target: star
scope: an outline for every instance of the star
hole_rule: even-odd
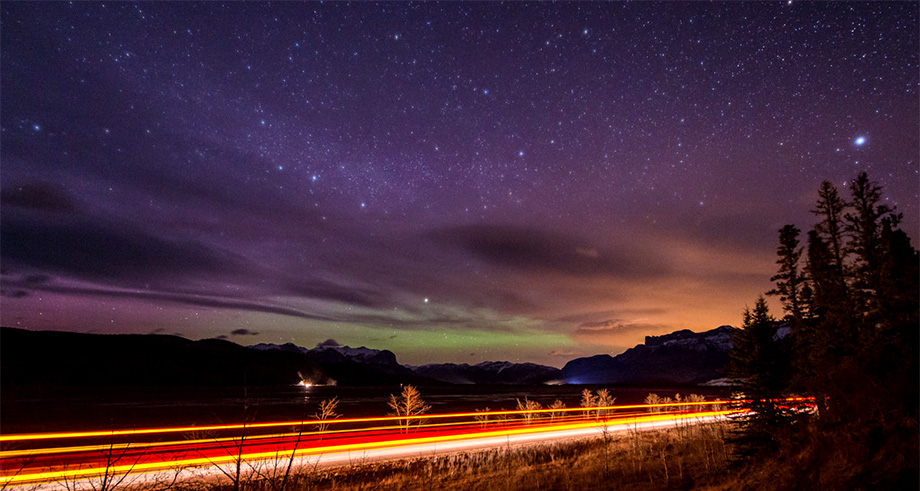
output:
[[[172,303],[174,281],[193,283],[197,292],[184,294],[190,306],[216,296],[233,295],[184,332],[192,338],[213,337],[212,324],[240,324],[256,315],[303,342],[334,337],[338,328],[374,340],[377,328],[431,322],[430,331],[503,333],[487,347],[512,351],[520,325],[555,349],[563,340],[590,355],[595,342],[640,343],[646,332],[585,327],[608,318],[581,319],[583,312],[607,312],[612,296],[623,310],[654,310],[646,324],[659,335],[669,325],[707,329],[739,320],[741,308],[762,290],[761,279],[735,283],[734,260],[768,265],[775,252],[772,222],[812,226],[808,209],[783,204],[814,193],[816,182],[848,182],[860,168],[882,183],[916,236],[920,212],[916,174],[916,51],[909,41],[919,26],[913,3],[821,4],[799,2],[778,16],[773,5],[717,5],[703,12],[691,4],[587,3],[548,5],[357,3],[347,8],[311,3],[308,28],[297,4],[281,2],[270,9],[203,3],[192,10],[145,3],[144,15],[157,15],[156,28],[140,18],[90,3],[14,2],[2,7],[4,22],[21,27],[4,31],[0,73],[22,83],[5,85],[0,125],[3,199],[0,238],[21,234],[30,240],[4,240],[0,261],[19,280],[40,273],[68,285],[97,280],[110,290],[141,289],[150,296],[111,294],[105,301],[118,308],[115,331],[133,332],[186,317],[186,307]],[[0,302],[6,317],[46,328],[66,328],[85,313],[78,294],[43,295],[42,285],[26,282],[35,293]],[[47,256],[27,247],[32,237],[59,229],[68,237],[91,234],[91,247]],[[728,264],[705,264],[701,256],[678,267],[665,260],[677,251],[744,245]],[[447,350],[425,350],[416,342],[397,353],[414,362],[457,361]],[[606,244],[610,260],[570,257],[586,240]],[[67,208],[92,213],[73,225],[61,223]],[[686,281],[705,286],[698,297],[682,295]],[[430,305],[434,310],[413,320],[401,313]],[[624,291],[651,291],[637,306]],[[566,326],[544,318],[548,308],[556,318],[579,319]],[[60,46],[35,59],[33,46]],[[806,32],[809,46],[784,42]],[[158,249],[187,246],[192,250],[163,255]],[[870,131],[885,139],[867,147]],[[650,288],[672,273],[667,288]],[[383,312],[383,305],[399,307],[400,315]],[[458,322],[438,322],[443,310]],[[286,307],[310,306],[306,314]]]

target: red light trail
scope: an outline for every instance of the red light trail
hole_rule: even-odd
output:
[[[574,408],[453,413],[412,416],[356,418],[124,430],[20,434],[0,436],[0,486],[5,487],[46,483],[73,482],[105,475],[141,475],[158,472],[206,473],[213,468],[237,463],[297,459],[299,464],[328,465],[348,462],[358,453],[364,458],[388,458],[511,443],[598,435],[602,432],[671,425],[682,421],[703,422],[739,413],[738,409],[728,408],[739,401],[703,401],[695,402]],[[174,435],[171,440],[139,442],[123,440],[141,435]],[[790,398],[788,404],[810,404],[805,398]],[[328,425],[325,431],[305,431],[320,424]],[[282,427],[295,431],[264,432]],[[213,432],[206,439],[200,436],[202,432]],[[188,435],[199,435],[190,439],[176,439]],[[10,448],[15,445],[40,448]]]

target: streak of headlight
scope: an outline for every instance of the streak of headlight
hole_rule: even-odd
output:
[[[699,406],[738,403],[740,401],[710,401],[652,404],[625,405],[615,406],[564,408],[559,409],[519,410],[430,414],[415,416],[397,416],[296,421],[200,426],[172,427],[121,430],[70,432],[0,435],[0,442],[70,438],[109,436],[109,437],[165,433],[212,431],[267,428],[283,426],[356,423],[432,419],[508,415],[518,415],[532,413],[557,413],[587,411],[609,411],[645,408]]]
[[[548,425],[532,425],[527,427],[474,432],[456,435],[433,436],[381,441],[375,441],[298,449],[291,454],[301,456],[410,446],[485,438],[500,437],[592,428],[597,428],[612,424],[635,424],[693,418],[707,418],[727,415],[738,412],[734,410],[713,411],[686,413],[663,413],[610,420]],[[68,479],[93,476],[108,473],[137,473],[174,468],[213,465],[235,462],[239,459],[250,461],[255,461],[274,458],[278,455],[277,451],[269,451],[212,457],[190,458],[166,461],[148,462],[92,468],[70,469],[0,477],[0,484]]]
[[[529,421],[510,418],[471,422],[422,424],[414,424],[412,429],[458,427],[494,427],[498,424],[511,424],[493,430],[410,439],[392,439],[395,435],[389,433],[390,441],[365,442],[300,449],[295,454],[302,455],[373,449],[481,438],[490,435],[506,436],[520,434],[531,434],[570,428],[586,428],[617,424],[634,424],[638,422],[673,420],[739,413],[739,409],[685,412],[666,412],[642,416],[635,412],[603,415],[609,419],[599,421],[591,418],[591,413],[605,412],[627,409],[670,408],[684,406],[698,406],[739,403],[735,401],[707,401],[680,403],[665,403],[653,405],[633,405],[531,410],[500,411],[420,415],[415,417],[380,417],[269,423],[246,425],[226,425],[210,427],[188,427],[97,432],[84,432],[65,434],[59,438],[93,435],[106,436],[115,434],[130,435],[190,430],[267,428],[281,426],[297,426],[322,423],[373,422],[439,419],[491,415],[519,416],[527,414],[580,413],[586,415],[560,415],[558,424],[552,417],[535,417]],[[141,463],[129,466],[133,473],[174,467],[177,463],[188,466],[218,465],[241,456],[217,457]],[[46,476],[73,477],[102,474],[105,468],[85,469],[13,476],[0,476],[0,483],[21,482],[50,479]],[[200,442],[209,443],[238,440],[234,438],[210,438],[206,440],[121,444],[116,448],[143,448],[156,446],[187,445]],[[322,434],[328,439],[332,433],[349,434],[362,434],[367,438],[369,433],[402,429],[403,425],[396,425],[309,433],[313,435]],[[241,457],[249,460],[277,456],[277,451],[245,454]],[[68,451],[77,452],[86,449],[112,450],[111,444],[102,446],[68,447]],[[47,452],[49,448],[23,451],[3,452],[3,456]],[[257,439],[298,436],[307,436],[309,432],[262,436]],[[773,401],[801,402],[814,400],[810,398],[799,397]],[[41,439],[49,434],[35,434],[35,438],[19,439]],[[4,440],[15,440],[17,435],[9,435]]]
[[[200,444],[209,444],[225,442],[238,442],[239,436],[231,437],[181,440],[158,442],[106,444],[5,451],[0,451],[0,459],[27,456],[115,450],[132,449],[162,448],[172,446],[184,446]],[[352,429],[303,432],[296,432],[254,435],[247,438],[247,443],[265,439],[302,438],[301,443],[308,443],[312,437],[320,436],[327,439],[355,434],[366,434],[374,432],[393,431],[402,431],[404,427],[400,425],[391,425]],[[535,418],[528,423],[521,419],[496,419],[485,421],[469,421],[413,425],[413,429],[430,429],[495,426],[502,424],[524,424],[563,423],[569,421],[585,420],[580,414],[573,416],[560,416],[555,419],[547,418]],[[642,414],[643,413],[621,413],[612,415],[618,418]]]

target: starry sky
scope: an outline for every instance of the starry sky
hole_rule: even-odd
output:
[[[331,337],[342,344],[393,350],[403,363],[529,361],[558,366],[575,357],[624,351],[651,335],[740,323],[741,311],[771,286],[778,229],[788,222],[808,230],[817,188],[825,178],[841,187],[863,169],[884,187],[886,199],[904,213],[903,228],[916,240],[919,231],[918,10],[917,2],[565,3],[193,3],[3,2],[0,57],[1,323],[6,326],[102,333],[177,333],[192,339],[223,337],[242,344],[293,342],[308,347]]]

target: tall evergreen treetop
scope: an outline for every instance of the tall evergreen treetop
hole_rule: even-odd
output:
[[[843,282],[844,276],[844,260],[845,252],[844,217],[847,204],[840,196],[835,186],[828,181],[823,181],[820,187],[816,207],[812,212],[820,218],[819,223],[815,225],[815,229],[830,246],[831,256],[831,264]],[[842,285],[846,291],[846,284]]]
[[[786,225],[779,230],[780,242],[777,250],[779,270],[770,280],[775,282],[775,287],[766,294],[771,295],[779,295],[785,310],[796,325],[803,320],[803,294],[807,292],[804,272],[801,269],[799,263],[803,250],[799,245],[798,237],[801,231],[793,225]]]

